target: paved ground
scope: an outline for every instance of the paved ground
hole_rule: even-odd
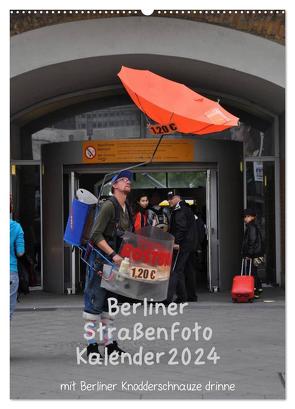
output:
[[[180,340],[177,333],[175,341],[162,339],[155,341],[143,340],[121,341],[120,345],[134,357],[142,346],[144,354],[148,351],[166,353],[160,357],[161,362],[152,366],[123,363],[118,365],[103,365],[77,364],[76,348],[83,349],[83,322],[81,318],[82,296],[58,296],[37,292],[22,297],[11,325],[11,399],[84,399],[89,398],[106,399],[236,399],[285,399],[284,379],[285,369],[285,318],[284,293],[281,289],[265,288],[263,299],[251,304],[232,304],[228,293],[200,294],[198,303],[191,303],[184,310],[184,314],[171,317],[160,315],[144,316],[143,308],[130,317],[119,316],[116,322],[118,329],[124,327],[131,329],[135,323],[142,322],[145,327],[162,327],[169,331],[174,322],[179,321],[181,328],[186,327],[193,328],[196,321],[202,328],[199,332],[199,340],[191,339],[187,341]],[[168,365],[172,348],[177,348],[179,365]],[[207,356],[214,345],[219,358],[215,364]],[[202,331],[206,327],[212,328],[212,337],[209,341],[204,340]],[[185,366],[181,361],[181,353],[186,348],[183,354],[184,360],[189,358],[189,349],[192,355],[191,362]],[[92,384],[92,390],[83,391],[84,384]],[[210,335],[207,329],[205,335]]]

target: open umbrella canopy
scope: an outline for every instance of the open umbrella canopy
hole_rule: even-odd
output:
[[[133,101],[138,107],[142,111],[151,119],[158,124],[150,125],[150,133],[159,134],[178,132],[202,135],[222,131],[231,127],[238,125],[239,118],[234,116],[221,107],[219,103],[211,100],[193,91],[184,85],[167,79],[151,72],[148,70],[138,70],[122,66],[118,75],[123,84]]]

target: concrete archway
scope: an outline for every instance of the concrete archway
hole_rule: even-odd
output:
[[[16,124],[22,125],[45,114],[74,103],[78,100],[104,95],[123,93],[117,74],[122,64],[137,68],[147,68],[167,77],[199,89],[206,89],[214,92],[238,97],[242,100],[253,103],[275,114],[281,114],[284,104],[284,46],[254,35],[214,25],[184,20],[147,17],[133,17],[99,20],[89,20],[60,24],[30,31],[13,37],[11,41],[11,115]]]

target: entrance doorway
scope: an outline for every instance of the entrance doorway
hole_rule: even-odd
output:
[[[218,231],[217,192],[217,169],[204,169],[176,171],[170,169],[163,171],[145,168],[134,172],[134,180],[132,184],[132,190],[128,197],[129,205],[133,207],[139,195],[143,193],[148,195],[151,206],[156,204],[162,207],[168,206],[167,197],[167,192],[175,187],[181,193],[183,200],[187,201],[198,219],[199,225],[204,227],[204,236],[200,248],[196,250],[196,274],[198,291],[214,291],[218,289],[219,283],[219,254]],[[83,188],[98,196],[105,175],[94,171],[90,172],[86,169],[81,172],[81,168],[76,171],[72,169],[64,174],[64,223],[66,224],[72,200],[78,188]],[[85,282],[86,266],[80,259],[78,249],[72,251],[65,243],[65,289],[71,288],[71,293],[82,292]],[[106,198],[110,195],[111,186],[108,182],[112,177],[108,177],[101,197]]]

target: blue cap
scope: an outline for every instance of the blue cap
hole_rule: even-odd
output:
[[[113,177],[111,181],[111,185],[112,185],[119,179],[125,177],[129,179],[131,182],[133,178],[133,174],[132,172],[127,170],[124,170],[122,171]]]

